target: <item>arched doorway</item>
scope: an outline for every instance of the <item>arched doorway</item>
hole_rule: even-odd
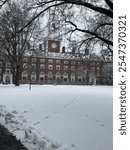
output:
[[[10,76],[7,75],[5,79],[6,83],[6,84],[10,84],[11,83],[11,79]]]

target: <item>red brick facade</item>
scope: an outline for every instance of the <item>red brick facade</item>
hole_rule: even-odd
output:
[[[35,84],[103,84],[103,78],[102,74],[103,62],[101,61],[95,61],[87,62],[83,60],[75,59],[71,58],[53,57],[38,56],[40,57],[25,57],[23,60],[23,68],[22,73],[20,77],[20,83],[25,84],[30,84],[28,83]],[[11,71],[11,67],[10,69],[9,62],[4,64],[1,60],[0,63],[0,82],[3,83],[11,83],[13,79],[9,79],[9,77],[12,78]]]

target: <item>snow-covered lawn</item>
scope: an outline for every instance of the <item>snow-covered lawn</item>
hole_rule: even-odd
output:
[[[28,85],[22,85],[19,87],[15,87],[12,85],[0,85],[0,123],[7,127],[13,133],[31,150],[35,149],[40,150],[51,150],[55,149],[62,150],[60,149],[73,150],[112,150],[113,144],[113,120],[113,110],[112,91],[112,87],[108,86],[80,86],[58,85],[34,85],[30,91]],[[59,146],[62,145],[62,147]]]

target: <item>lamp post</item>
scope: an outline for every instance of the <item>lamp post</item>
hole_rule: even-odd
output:
[[[31,75],[32,69],[31,65],[32,53],[30,53],[29,68],[29,90],[31,90]]]

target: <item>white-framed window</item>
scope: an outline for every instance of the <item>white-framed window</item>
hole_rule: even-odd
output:
[[[39,76],[39,80],[42,81],[46,80],[45,79],[45,73],[44,72],[40,72]]]
[[[61,75],[58,71],[56,74],[56,78],[60,78],[61,76]]]
[[[100,71],[100,67],[97,67],[97,71]]]
[[[80,75],[78,75],[78,82],[82,82],[82,76]]]
[[[53,63],[53,60],[52,59],[48,59],[48,63]]]
[[[56,65],[56,70],[60,70],[60,65]]]
[[[71,61],[71,65],[75,65],[75,61]]]
[[[74,71],[75,71],[75,66],[71,66],[71,70]]]
[[[45,69],[45,65],[44,64],[40,64],[40,69],[43,70]]]
[[[68,66],[64,66],[64,70],[68,70]]]
[[[55,76],[56,77],[56,81],[60,81],[61,79],[61,75],[58,71]]]
[[[36,81],[36,74],[37,73],[33,72],[31,74],[31,81]]]
[[[40,63],[44,63],[45,61],[45,59],[40,59]]]
[[[48,80],[53,80],[53,75],[50,71],[48,74]]]
[[[68,81],[68,73],[64,73],[63,76],[63,81],[66,82]]]
[[[75,74],[72,73],[70,78],[71,82],[75,82]]]
[[[32,64],[31,67],[32,70],[35,70],[36,68],[36,64]]]
[[[22,72],[22,80],[25,81],[28,79],[28,75],[27,71],[23,71],[25,72]]]
[[[32,58],[32,62],[36,62],[36,58]]]
[[[48,69],[51,70],[53,69],[53,65],[48,65]]]
[[[60,64],[60,60],[56,60],[56,64]]]
[[[28,67],[27,63],[23,63],[23,68],[25,69],[29,68]]]
[[[64,64],[68,64],[68,61],[64,61]]]

